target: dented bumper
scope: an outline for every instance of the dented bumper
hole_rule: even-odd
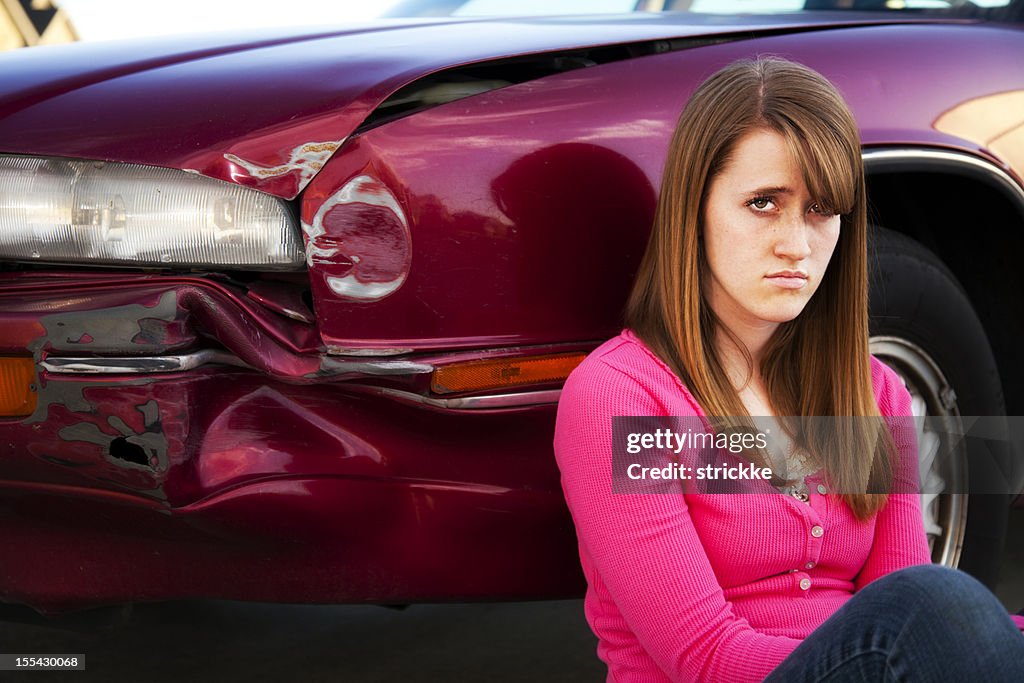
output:
[[[389,602],[575,595],[581,589],[572,524],[565,510],[549,440],[554,418],[554,404],[470,413],[404,403],[351,386],[346,380],[430,365],[392,359],[337,359],[323,355],[313,326],[268,309],[234,285],[196,277],[9,277],[0,297],[0,355],[32,355],[36,368],[37,402],[30,416],[0,418],[0,533],[19,553],[4,560],[1,601],[27,604],[48,612],[116,602],[209,596],[238,599],[307,602]],[[199,359],[203,362],[153,366],[158,358]],[[538,556],[555,565],[543,573],[527,565]]]

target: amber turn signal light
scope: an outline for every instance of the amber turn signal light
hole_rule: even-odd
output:
[[[37,394],[35,372],[35,363],[33,358],[16,357],[18,358],[0,358],[0,417],[17,417],[30,415],[35,411],[37,400]]]
[[[516,387],[526,385],[563,381],[569,374],[588,355],[582,352],[528,357],[516,357],[455,363],[435,369],[432,375],[431,390],[436,393],[452,393]]]

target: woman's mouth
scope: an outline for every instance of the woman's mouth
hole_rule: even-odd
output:
[[[783,289],[795,290],[803,288],[807,284],[808,278],[807,274],[802,271],[787,271],[781,271],[767,275],[766,278],[771,284]]]

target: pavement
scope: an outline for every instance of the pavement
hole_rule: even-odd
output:
[[[604,681],[605,668],[595,654],[596,641],[583,618],[582,599],[540,602],[414,605],[402,610],[368,606],[316,606],[207,601],[136,605],[128,621],[116,627],[78,632],[19,624],[0,623],[0,653],[85,653],[86,671],[16,673],[0,672],[1,681],[147,682],[216,681],[243,679],[250,683],[290,680],[366,683],[374,682],[505,681]],[[1024,607],[1024,508],[1011,512],[1009,543],[996,593],[1011,612]]]

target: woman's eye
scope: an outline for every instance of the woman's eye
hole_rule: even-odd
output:
[[[821,208],[819,204],[815,203],[810,208],[811,212],[823,217],[827,218],[833,216],[834,214],[825,210]]]
[[[772,198],[764,196],[760,196],[752,199],[747,202],[747,206],[752,206],[756,211],[765,212],[769,205],[773,204]]]

